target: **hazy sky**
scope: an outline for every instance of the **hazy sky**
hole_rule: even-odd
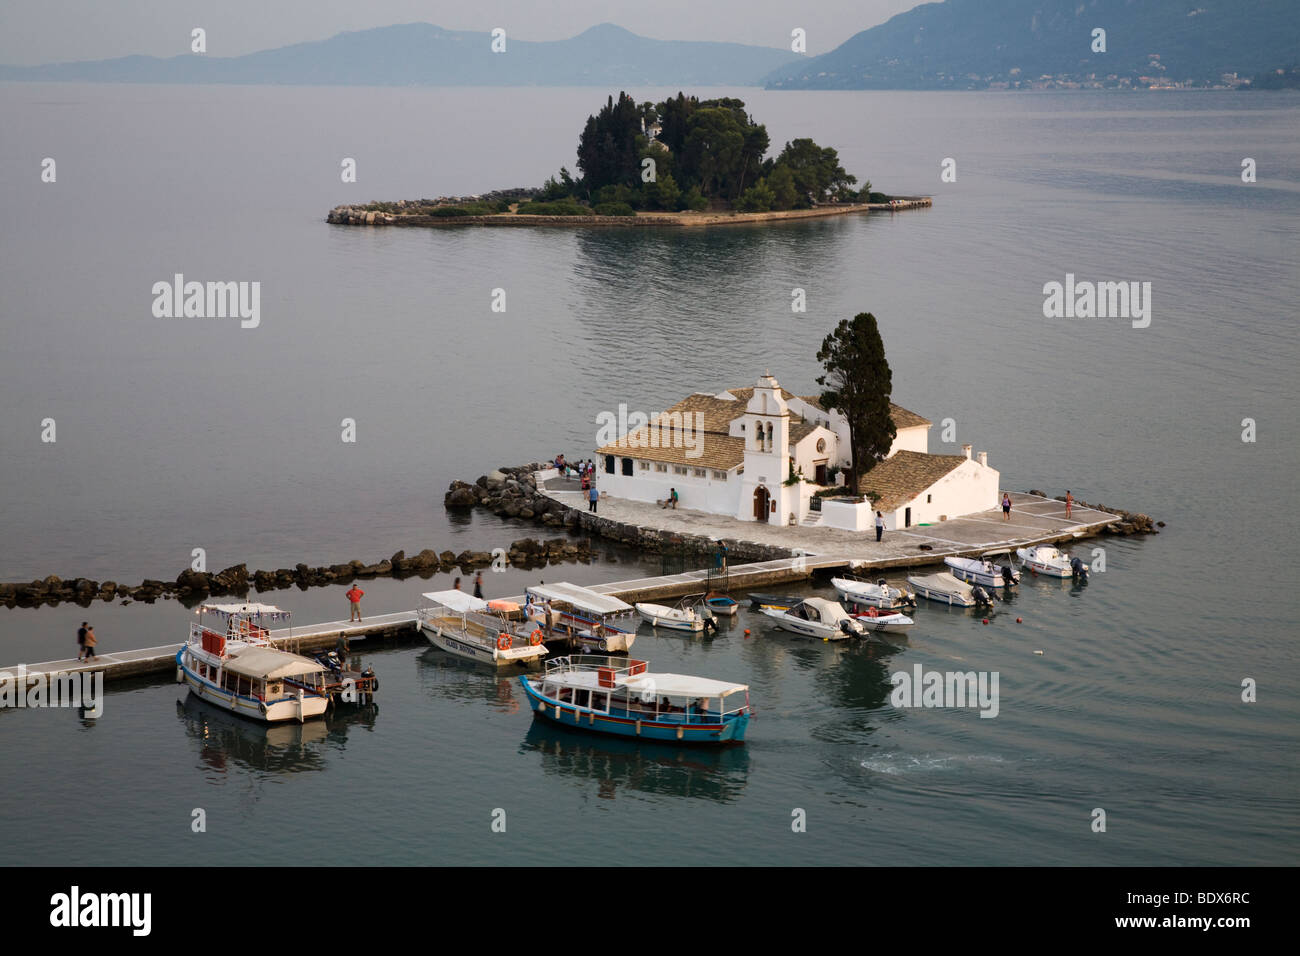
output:
[[[809,54],[826,53],[854,34],[918,4],[914,0],[566,0],[323,0],[0,0],[0,63],[15,65],[108,58],[132,54],[171,56],[189,52],[191,28],[204,27],[210,56],[238,55],[297,42],[322,39],[340,32],[415,21],[430,22],[449,29],[486,30],[502,26],[510,37],[525,40],[554,40],[572,36],[599,22],[611,22],[651,38],[729,41],[776,47],[788,46],[792,28],[805,29]]]

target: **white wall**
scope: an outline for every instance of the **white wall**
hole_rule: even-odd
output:
[[[827,498],[822,500],[822,526],[844,530],[862,532],[874,529],[874,520],[875,512],[870,502],[849,501]]]
[[[911,427],[898,429],[896,437],[891,447],[890,455],[902,450],[906,450],[923,453],[928,453],[928,436],[929,426],[913,426]]]
[[[685,466],[689,473],[685,475],[674,473],[670,464],[667,472],[656,472],[652,461],[650,470],[641,470],[635,458],[633,476],[622,475],[622,455],[615,458],[615,474],[606,474],[604,455],[597,459],[596,486],[600,492],[616,498],[646,502],[653,502],[667,498],[671,489],[675,487],[679,498],[679,507],[721,514],[735,514],[737,506],[737,492],[742,478],[732,470],[725,482],[712,477],[713,469],[706,469],[709,477],[703,478],[693,475],[694,465]]]
[[[886,516],[886,528],[904,528],[905,510],[909,505],[912,509],[911,522],[913,527],[921,523],[939,523],[941,515],[950,519],[997,507],[1000,501],[1000,473],[971,459],[966,461],[911,501]]]

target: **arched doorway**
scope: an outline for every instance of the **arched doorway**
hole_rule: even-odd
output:
[[[770,509],[770,494],[764,486],[759,486],[754,493],[754,516],[757,521],[767,522]]]

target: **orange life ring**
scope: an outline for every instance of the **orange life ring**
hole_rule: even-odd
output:
[[[497,644],[498,650],[505,650],[510,648],[512,642],[510,636],[504,632],[498,634]]]
[[[867,610],[867,616],[874,618],[879,616],[878,610],[873,606]]]
[[[533,630],[530,636],[530,645],[535,646],[540,645],[543,640],[543,634],[540,628]]]

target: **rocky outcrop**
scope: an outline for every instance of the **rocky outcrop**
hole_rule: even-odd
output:
[[[1158,527],[1164,527],[1164,521],[1156,521],[1146,514],[1133,512],[1098,504],[1091,504],[1077,499],[1073,502],[1076,507],[1087,508],[1115,514],[1119,520],[1107,524],[1102,530],[1102,534],[1123,536],[1141,534],[1159,534]],[[1056,496],[1056,500],[1064,502],[1065,496]]]

